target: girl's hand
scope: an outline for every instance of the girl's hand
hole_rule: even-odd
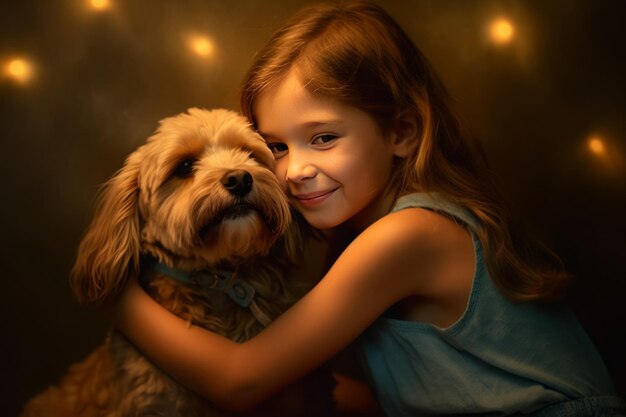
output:
[[[383,417],[384,413],[374,396],[368,385],[364,382],[341,373],[334,373],[335,380],[337,381],[337,385],[334,391],[335,400],[337,404],[338,414],[345,417],[352,416],[367,416],[374,417],[378,416]]]

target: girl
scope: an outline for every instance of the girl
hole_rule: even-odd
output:
[[[203,329],[191,327],[155,303],[133,282],[110,308],[113,323],[166,372],[214,402],[234,410],[247,410],[335,355],[357,338],[363,366],[384,412],[390,416],[480,414],[508,415],[533,413],[538,416],[616,415],[621,407],[601,359],[572,313],[558,303],[550,303],[567,280],[556,262],[532,262],[517,250],[487,172],[480,148],[466,136],[450,108],[446,92],[420,52],[392,18],[377,6],[361,3],[308,7],[274,35],[267,46],[260,52],[245,79],[241,107],[275,154],[277,175],[293,203],[311,225],[321,230],[348,230],[356,236],[310,293],[254,339],[240,345]]]

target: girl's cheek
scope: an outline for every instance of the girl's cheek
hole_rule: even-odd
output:
[[[279,179],[279,183],[282,189],[285,193],[285,194],[289,194],[289,190],[288,188],[287,181]]]
[[[283,163],[281,163],[281,160],[277,160],[274,167],[274,174],[275,174],[280,185],[284,192],[287,193],[288,191],[288,186],[286,178],[286,172],[284,166],[286,165]]]

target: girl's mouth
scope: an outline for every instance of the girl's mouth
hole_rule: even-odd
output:
[[[331,189],[331,190],[302,194],[295,194],[294,197],[302,206],[310,207],[315,206],[320,204],[329,198],[333,194],[336,189]]]

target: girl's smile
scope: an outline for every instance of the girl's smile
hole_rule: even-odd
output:
[[[321,204],[333,194],[337,189],[331,189],[333,190],[301,194],[292,195],[301,205],[312,207]]]

